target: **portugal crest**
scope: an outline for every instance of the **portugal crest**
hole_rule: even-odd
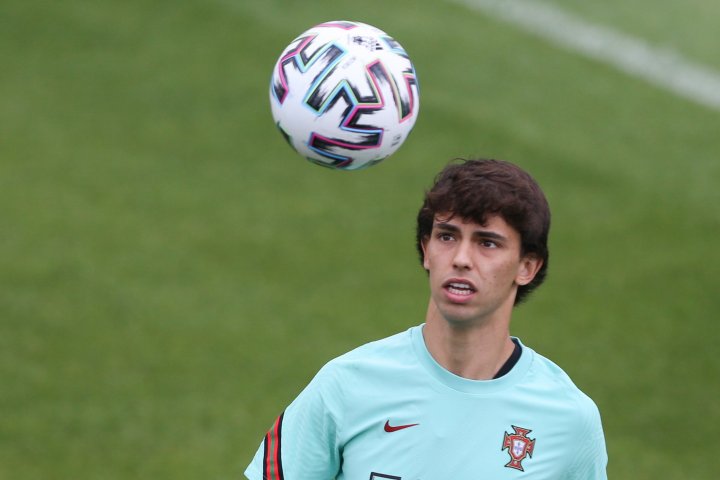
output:
[[[535,439],[531,439],[527,437],[531,430],[511,425],[515,433],[511,434],[505,432],[503,441],[502,450],[508,450],[510,457],[510,461],[504,466],[523,471],[522,461],[527,457],[532,457],[535,443]]]

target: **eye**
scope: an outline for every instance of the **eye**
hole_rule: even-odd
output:
[[[437,238],[442,242],[449,242],[453,240],[454,240],[454,236],[448,233],[441,232],[437,234]]]
[[[498,248],[499,246],[495,241],[485,239],[487,240],[481,240],[480,245],[486,248]]]

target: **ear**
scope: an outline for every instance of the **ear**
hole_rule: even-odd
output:
[[[534,254],[528,254],[521,258],[517,276],[516,276],[515,280],[518,285],[526,285],[530,283],[543,265],[543,260]]]
[[[429,264],[428,260],[427,249],[428,237],[424,237],[421,241],[421,246],[423,254],[423,268],[427,271],[429,271]]]

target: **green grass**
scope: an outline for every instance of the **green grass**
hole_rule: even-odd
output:
[[[530,345],[559,363],[600,406],[606,431],[612,479],[710,479],[716,476],[713,463],[698,460],[698,452],[718,449],[720,361],[717,356],[720,258],[714,245],[720,236],[720,136],[720,112],[700,107],[607,67],[545,44],[530,35],[449,2],[417,1],[410,12],[402,2],[295,2],[274,0],[43,2],[5,1],[0,8],[0,353],[0,479],[239,478],[271,422],[325,361],[355,346],[422,322],[427,296],[426,279],[413,252],[414,214],[434,173],[452,156],[479,155],[514,160],[530,170],[544,186],[554,211],[549,281],[517,312],[514,331]],[[293,154],[272,125],[267,98],[270,69],[284,45],[309,26],[330,19],[355,19],[375,24],[393,34],[412,55],[421,83],[421,113],[413,134],[396,155],[371,170],[349,173],[321,170]],[[621,15],[608,4],[589,6],[557,1],[589,19],[673,48],[717,68],[712,2],[696,0],[680,11],[670,2],[647,4],[655,15]],[[658,28],[655,19],[667,19],[674,28]]]
[[[636,0],[630,3],[622,0],[611,0],[604,2],[580,2],[576,0],[553,0],[553,4],[560,6],[585,18],[620,32],[639,37],[667,51],[675,52],[686,56],[695,61],[699,61],[716,69],[720,69],[720,59],[712,47],[714,26],[720,15],[720,3],[703,0],[689,0],[681,2],[670,0]]]

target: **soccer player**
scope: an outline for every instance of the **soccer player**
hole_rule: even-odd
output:
[[[508,161],[470,160],[451,163],[438,175],[419,212],[416,239],[422,265],[429,275],[430,297],[425,322],[406,331],[360,347],[329,362],[275,421],[245,473],[250,480],[381,480],[453,480],[506,479],[587,480],[606,479],[607,456],[599,412],[594,402],[577,388],[562,369],[509,334],[512,309],[544,280],[548,264],[549,209],[545,196],[531,176]]]

